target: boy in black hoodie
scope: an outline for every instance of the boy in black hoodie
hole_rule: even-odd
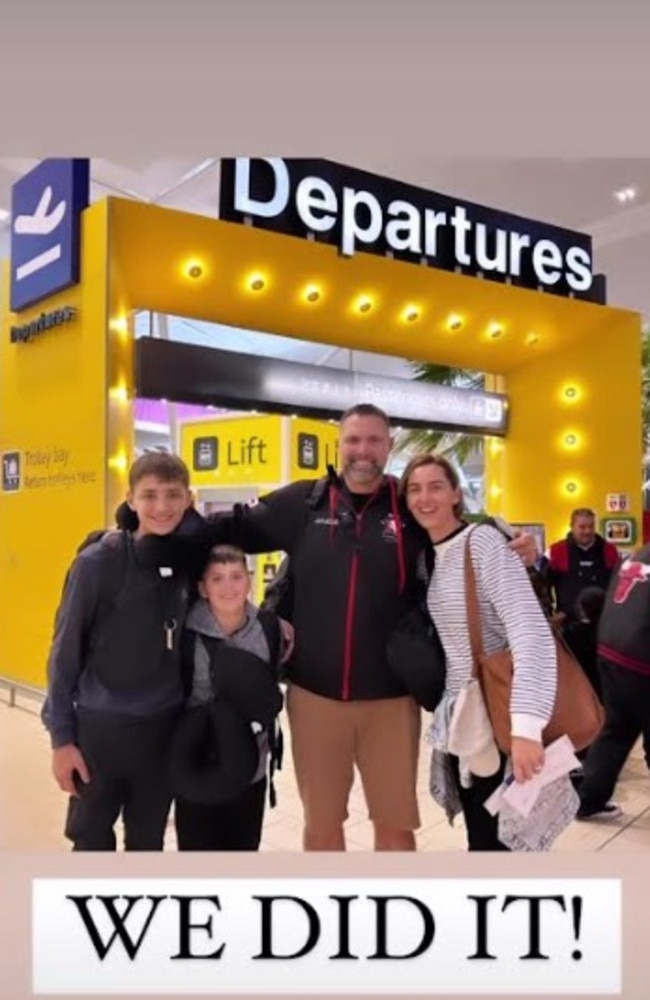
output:
[[[48,662],[48,687],[42,717],[51,737],[53,774],[60,788],[70,796],[65,832],[75,851],[116,851],[115,822],[123,816],[126,850],[161,851],[171,799],[166,772],[166,752],[183,700],[178,642],[188,600],[187,575],[175,566],[175,536],[191,503],[188,467],[174,455],[151,453],[139,457],[129,471],[128,505],[138,518],[135,530],[98,532],[99,538],[82,547],[67,574]]]
[[[182,851],[256,851],[259,847],[264,817],[268,763],[275,730],[275,720],[283,701],[277,682],[283,649],[279,619],[270,612],[260,612],[250,601],[250,577],[244,552],[234,546],[222,545],[212,549],[198,587],[199,598],[188,614],[183,645],[184,670],[189,681],[188,709],[207,709],[216,702],[228,702],[228,708],[236,712],[241,708],[256,717],[256,721],[245,720],[256,737],[257,745],[250,783],[233,795],[217,793],[217,782],[230,789],[243,762],[231,759],[240,746],[222,740],[214,767],[214,789],[210,788],[209,772],[201,779],[202,801],[180,795],[175,800],[175,819],[178,847]],[[231,690],[237,684],[238,695]]]

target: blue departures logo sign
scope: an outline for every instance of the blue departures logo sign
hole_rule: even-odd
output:
[[[45,160],[14,184],[12,191],[11,269],[11,311],[18,312],[78,282],[80,274],[80,251],[81,213],[89,204],[90,161],[86,159],[55,159]]]

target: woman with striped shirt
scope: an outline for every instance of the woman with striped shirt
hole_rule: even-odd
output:
[[[533,777],[543,766],[542,732],[552,713],[556,689],[557,667],[553,637],[521,560],[510,550],[501,532],[489,524],[473,526],[462,520],[462,496],[456,471],[447,460],[434,454],[414,457],[404,471],[401,485],[410,514],[429,534],[435,554],[434,570],[427,591],[427,607],[439,634],[446,656],[446,690],[432,721],[433,756],[431,790],[451,819],[462,810],[467,830],[469,850],[507,850],[498,837],[498,821],[482,805],[503,781],[507,759],[492,744],[492,755],[484,753],[479,775],[471,771],[472,760],[456,756],[448,752],[447,739],[456,701],[472,680],[472,657],[465,600],[465,567],[466,547],[469,543],[477,586],[483,644],[486,654],[508,647],[512,653],[514,668],[511,705],[511,765],[514,779],[521,783]]]

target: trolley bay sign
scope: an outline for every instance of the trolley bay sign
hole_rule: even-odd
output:
[[[605,278],[592,273],[592,243],[588,235],[464,201],[321,159],[238,158],[222,160],[219,216],[226,221],[246,223],[290,235],[336,244],[343,255],[350,256],[361,250],[516,285],[605,304]]]

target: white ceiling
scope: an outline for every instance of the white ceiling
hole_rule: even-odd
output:
[[[587,159],[583,158],[515,159],[446,158],[399,153],[392,150],[379,159],[371,155],[361,161],[357,158],[349,165],[464,199],[591,234],[594,241],[595,272],[606,273],[609,304],[637,311],[650,320],[650,159]],[[214,217],[218,216],[219,159],[201,161],[189,158],[149,158],[91,159],[91,201],[110,195],[125,196]],[[347,364],[344,351],[333,354],[331,348],[303,345],[278,337],[274,342],[265,339],[265,353],[306,361]],[[12,184],[38,162],[32,159],[0,158],[0,209],[10,210]],[[195,323],[186,325],[185,336],[203,342],[208,335],[205,325]],[[638,193],[634,201],[623,206],[615,197],[614,191],[631,185]],[[250,350],[250,339],[243,331],[233,338],[233,349]],[[8,247],[8,221],[3,222],[2,245]]]

